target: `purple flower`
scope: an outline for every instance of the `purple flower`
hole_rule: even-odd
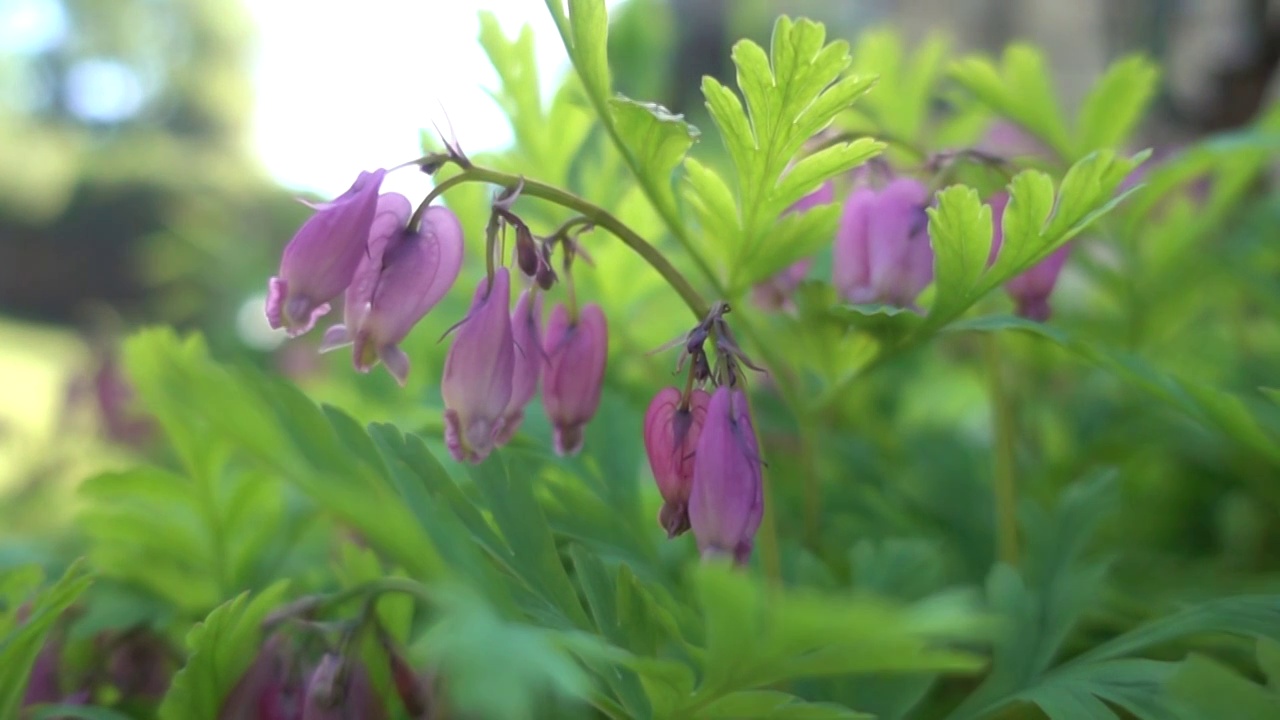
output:
[[[285,642],[281,637],[274,635],[265,642],[254,660],[225,699],[218,715],[219,720],[297,720],[302,709],[303,693],[302,680],[297,674]]]
[[[344,323],[331,327],[325,334],[321,350],[326,351],[354,343],[353,362],[359,372],[367,372],[380,360],[402,386],[405,382],[411,363],[398,345],[414,326],[451,288],[461,268],[463,249],[462,229],[455,215],[443,206],[431,206],[422,216],[420,229],[415,232],[405,226],[412,212],[409,201],[400,194],[391,193],[381,196],[369,236],[368,248],[346,293]]]
[[[520,296],[511,316],[512,335],[514,346],[514,365],[511,395],[494,441],[499,445],[504,445],[513,437],[523,420],[525,407],[536,393],[543,365],[543,352],[541,334],[542,296],[526,289]]]
[[[674,387],[663,388],[654,398],[646,412],[644,428],[644,442],[650,465],[664,502],[659,514],[659,522],[672,539],[689,529],[688,503],[692,487],[695,452],[705,419],[710,395],[701,389],[693,389],[688,404],[682,407],[681,391]]]
[[[482,279],[474,295],[470,311],[458,327],[444,366],[441,389],[445,404],[445,440],[452,456],[459,461],[480,462],[491,452],[512,392],[515,357],[511,319],[509,314],[510,282],[508,270],[500,267],[491,279]]]
[[[740,390],[721,386],[710,398],[693,462],[693,484],[688,506],[689,520],[703,558],[730,554],[738,564],[746,564],[753,548],[753,539],[763,516],[762,467],[745,394]]]
[[[379,720],[388,717],[386,710],[372,683],[367,669],[362,663],[346,661],[337,655],[326,653],[309,678],[301,720]]]
[[[302,225],[284,250],[278,275],[270,279],[266,313],[271,328],[285,328],[291,337],[301,335],[313,327],[317,319],[329,312],[329,301],[341,294],[351,282],[365,251],[378,202],[378,192],[386,170],[380,169],[371,173],[363,171],[349,190],[331,202],[311,205],[317,212]]]
[[[566,306],[556,305],[549,317],[543,340],[546,359],[543,375],[543,403],[548,416],[554,426],[554,447],[557,454],[563,456],[576,454],[582,447],[584,426],[594,416],[599,404],[607,356],[608,341],[605,315],[597,304],[588,304],[582,308],[576,322],[571,321]]]
[[[1060,247],[1043,260],[1021,274],[1006,281],[1004,287],[1015,303],[1017,315],[1039,322],[1047,321],[1052,313],[1048,300],[1056,284],[1057,279],[1070,253],[1071,243]],[[988,260],[989,265],[995,261],[1003,241],[1002,217],[1009,201],[1009,194],[1001,192],[988,200],[992,208],[994,231],[991,251]]]
[[[765,310],[780,310],[789,306],[791,297],[806,275],[812,264],[812,259],[806,258],[800,260],[754,287],[752,293],[753,301]],[[803,197],[788,208],[787,213],[800,213],[821,205],[825,205],[835,201],[835,184],[828,180],[815,191]]]
[[[923,289],[931,282],[933,275],[933,253],[927,233],[927,217],[925,208],[929,202],[929,190],[923,183],[908,177],[890,181],[883,189],[860,188],[851,193],[845,204],[835,242],[833,264],[834,284],[841,294],[851,303],[882,303],[909,308]]]

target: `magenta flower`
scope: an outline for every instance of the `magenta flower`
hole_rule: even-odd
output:
[[[495,439],[496,445],[503,445],[510,441],[521,424],[524,416],[524,408],[536,393],[543,365],[543,352],[541,334],[542,296],[526,289],[520,296],[511,316],[512,334],[514,346],[514,365],[511,396],[509,400]]]
[[[326,332],[321,350],[327,351],[353,343],[353,363],[358,371],[367,372],[380,360],[400,384],[404,385],[410,366],[409,357],[397,346],[415,325],[451,288],[461,268],[463,249],[462,228],[453,212],[441,206],[430,206],[422,216],[420,228],[416,232],[406,227],[411,211],[409,200],[392,192],[381,197],[369,237],[368,249],[346,294],[343,324],[335,325]]]
[[[599,404],[607,356],[607,327],[604,314],[597,304],[588,304],[582,308],[576,322],[571,322],[566,306],[556,305],[549,317],[543,340],[546,359],[543,375],[543,403],[548,416],[554,426],[554,447],[557,454],[563,456],[576,454],[582,447],[584,426],[594,416]]]
[[[445,439],[451,454],[456,460],[478,463],[491,453],[512,393],[515,357],[511,319],[509,314],[510,282],[508,269],[498,268],[492,279],[483,278],[475,292],[470,310],[458,327],[444,366],[441,390],[445,404]]]
[[[266,313],[271,328],[285,328],[292,338],[311,330],[317,319],[330,311],[329,302],[349,286],[365,252],[378,201],[378,192],[386,170],[379,169],[371,173],[363,171],[349,190],[331,202],[311,205],[317,212],[302,225],[284,250],[278,275],[270,279]]]
[[[373,685],[367,669],[362,663],[344,661],[340,656],[326,653],[309,678],[301,720],[379,720],[388,717],[386,708]]]
[[[650,465],[664,502],[659,514],[659,522],[672,539],[689,529],[688,503],[692,487],[695,452],[705,419],[710,395],[701,389],[693,390],[686,406],[682,407],[681,391],[674,387],[666,387],[655,396],[646,412],[644,430],[644,442]]]
[[[688,505],[689,520],[703,558],[730,554],[738,564],[746,564],[753,548],[753,539],[763,516],[762,467],[745,394],[740,390],[721,386],[711,396],[693,462],[693,483]]]
[[[768,310],[779,310],[788,307],[792,296],[807,274],[812,264],[812,259],[804,258],[755,286],[752,291],[753,301],[762,308]],[[833,202],[835,198],[835,190],[834,183],[827,181],[815,191],[805,196],[792,205],[786,212],[793,213],[804,212],[815,207]]]
[[[845,204],[835,242],[833,264],[834,284],[841,294],[851,303],[882,303],[903,307],[911,307],[919,294],[933,279],[933,253],[927,233],[927,217],[925,209],[929,202],[929,190],[923,183],[908,177],[890,181],[883,189],[860,188],[851,193]]]
[[[302,709],[303,693],[301,678],[296,674],[284,640],[279,636],[273,636],[266,641],[253,661],[223,702],[218,716],[219,720],[292,720],[298,717]]]
[[[1017,315],[1039,322],[1045,322],[1051,317],[1052,311],[1048,301],[1069,255],[1071,243],[1060,247],[1044,259],[1021,274],[1006,281],[1004,288],[1014,301]],[[988,261],[989,265],[995,261],[1003,241],[1002,217],[1009,201],[1008,193],[1001,192],[989,199],[992,209],[994,230],[991,250]]]

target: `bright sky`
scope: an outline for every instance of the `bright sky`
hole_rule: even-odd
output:
[[[526,24],[533,25],[544,96],[568,66],[555,26],[541,0],[366,0],[358,5],[350,0],[245,0],[257,25],[259,45],[255,68],[256,105],[254,127],[256,149],[267,170],[284,185],[334,196],[347,188],[360,170],[396,165],[419,155],[419,128],[429,128],[433,120],[444,126],[440,105],[446,109],[464,149],[471,152],[502,146],[510,140],[510,128],[485,89],[497,87],[497,77],[477,41],[480,10],[493,11],[509,37]],[[409,170],[391,175],[383,187],[412,195],[425,192],[429,181],[418,173]]]

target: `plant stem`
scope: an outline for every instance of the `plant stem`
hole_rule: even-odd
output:
[[[680,296],[699,321],[710,311],[710,305],[679,270],[674,267],[661,252],[611,213],[577,195],[547,184],[484,167],[473,165],[439,184],[428,196],[425,205],[450,188],[465,182],[481,182],[511,188],[523,182],[522,194],[545,200],[577,212],[593,224],[607,230],[633,250],[662,276]]]
[[[988,376],[994,438],[993,459],[993,484],[997,539],[997,556],[1000,561],[1015,566],[1019,556],[1017,517],[1017,493],[1015,473],[1015,432],[1013,403],[1004,381],[998,334],[989,332],[983,339],[986,370]]]

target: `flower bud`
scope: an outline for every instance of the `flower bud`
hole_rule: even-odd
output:
[[[525,276],[532,278],[536,277],[540,263],[540,253],[531,231],[528,226],[521,223],[515,227],[515,254],[517,265]]]
[[[462,228],[453,212],[441,206],[430,206],[422,216],[420,229],[415,232],[406,227],[412,210],[409,201],[399,194],[389,193],[379,200],[378,213],[373,222],[366,253],[346,294],[343,324],[333,326],[325,334],[321,350],[327,351],[353,343],[353,364],[359,372],[368,372],[380,359],[401,386],[405,383],[410,364],[407,355],[397,346],[414,326],[451,288],[461,268],[463,249]]]
[[[692,485],[695,451],[705,418],[710,395],[701,389],[693,389],[687,406],[681,407],[681,393],[677,388],[668,387],[661,390],[653,399],[646,413],[644,431],[644,442],[650,465],[664,502],[659,514],[659,522],[672,539],[689,529],[688,504]]]
[[[511,317],[514,357],[512,385],[512,392],[495,439],[496,444],[503,445],[510,441],[523,420],[525,407],[536,393],[543,365],[543,352],[541,336],[541,320],[542,296],[525,289],[520,296]]]
[[[271,328],[285,328],[291,337],[305,333],[313,327],[317,319],[329,312],[329,302],[349,286],[365,252],[378,201],[378,192],[386,170],[379,169],[371,173],[362,172],[349,190],[331,202],[312,205],[317,212],[302,225],[284,250],[278,275],[270,279],[266,311]]]
[[[604,313],[597,304],[588,304],[582,308],[576,322],[571,322],[566,306],[557,305],[552,311],[547,324],[543,341],[546,359],[543,375],[543,402],[548,417],[554,425],[554,447],[557,454],[563,456],[576,454],[582,447],[584,426],[594,416],[599,404],[607,356],[607,327]]]
[[[928,188],[916,179],[900,178],[889,182],[883,189],[860,188],[851,193],[844,206],[835,242],[833,262],[833,281],[838,291],[851,303],[882,303],[909,308],[923,289],[931,282],[933,275],[933,253],[927,233],[927,216],[925,208],[929,202]]]
[[[808,272],[813,260],[806,258],[800,260],[768,279],[753,287],[752,296],[756,304],[766,310],[779,310],[790,306],[791,297]],[[786,212],[791,213],[804,212],[815,207],[833,202],[835,198],[835,189],[832,181],[827,181],[815,191],[803,197],[792,205]]]
[[[362,663],[347,661],[337,655],[326,653],[313,672],[308,683],[301,720],[380,720],[388,716],[382,702],[373,686],[367,670]]]
[[[763,499],[761,462],[745,395],[741,390],[720,386],[710,398],[693,462],[693,482],[688,507],[689,520],[703,558],[719,555],[732,555],[737,564],[745,564],[750,557],[754,537],[763,516]]]
[[[301,679],[295,672],[286,642],[281,636],[274,635],[265,642],[254,660],[225,699],[218,715],[218,720],[293,720],[299,716],[303,700],[303,691]]]
[[[497,270],[491,280],[482,277],[468,314],[458,327],[444,366],[441,390],[445,404],[445,439],[451,454],[456,460],[478,463],[486,457],[494,446],[495,439],[511,396],[515,357],[509,308],[510,280],[506,267]]]
[[[61,642],[51,641],[45,644],[39,652],[29,674],[22,702],[23,706],[58,702],[62,698],[60,675],[61,677]]]
[[[1045,322],[1051,317],[1051,309],[1048,300],[1056,284],[1057,279],[1070,253],[1070,243],[1057,249],[1039,263],[1007,281],[1004,286],[1006,291],[1014,301],[1019,316],[1038,322]],[[1009,201],[1009,194],[1001,192],[989,200],[993,213],[994,232],[988,263],[994,263],[1003,242],[1002,217]]]

